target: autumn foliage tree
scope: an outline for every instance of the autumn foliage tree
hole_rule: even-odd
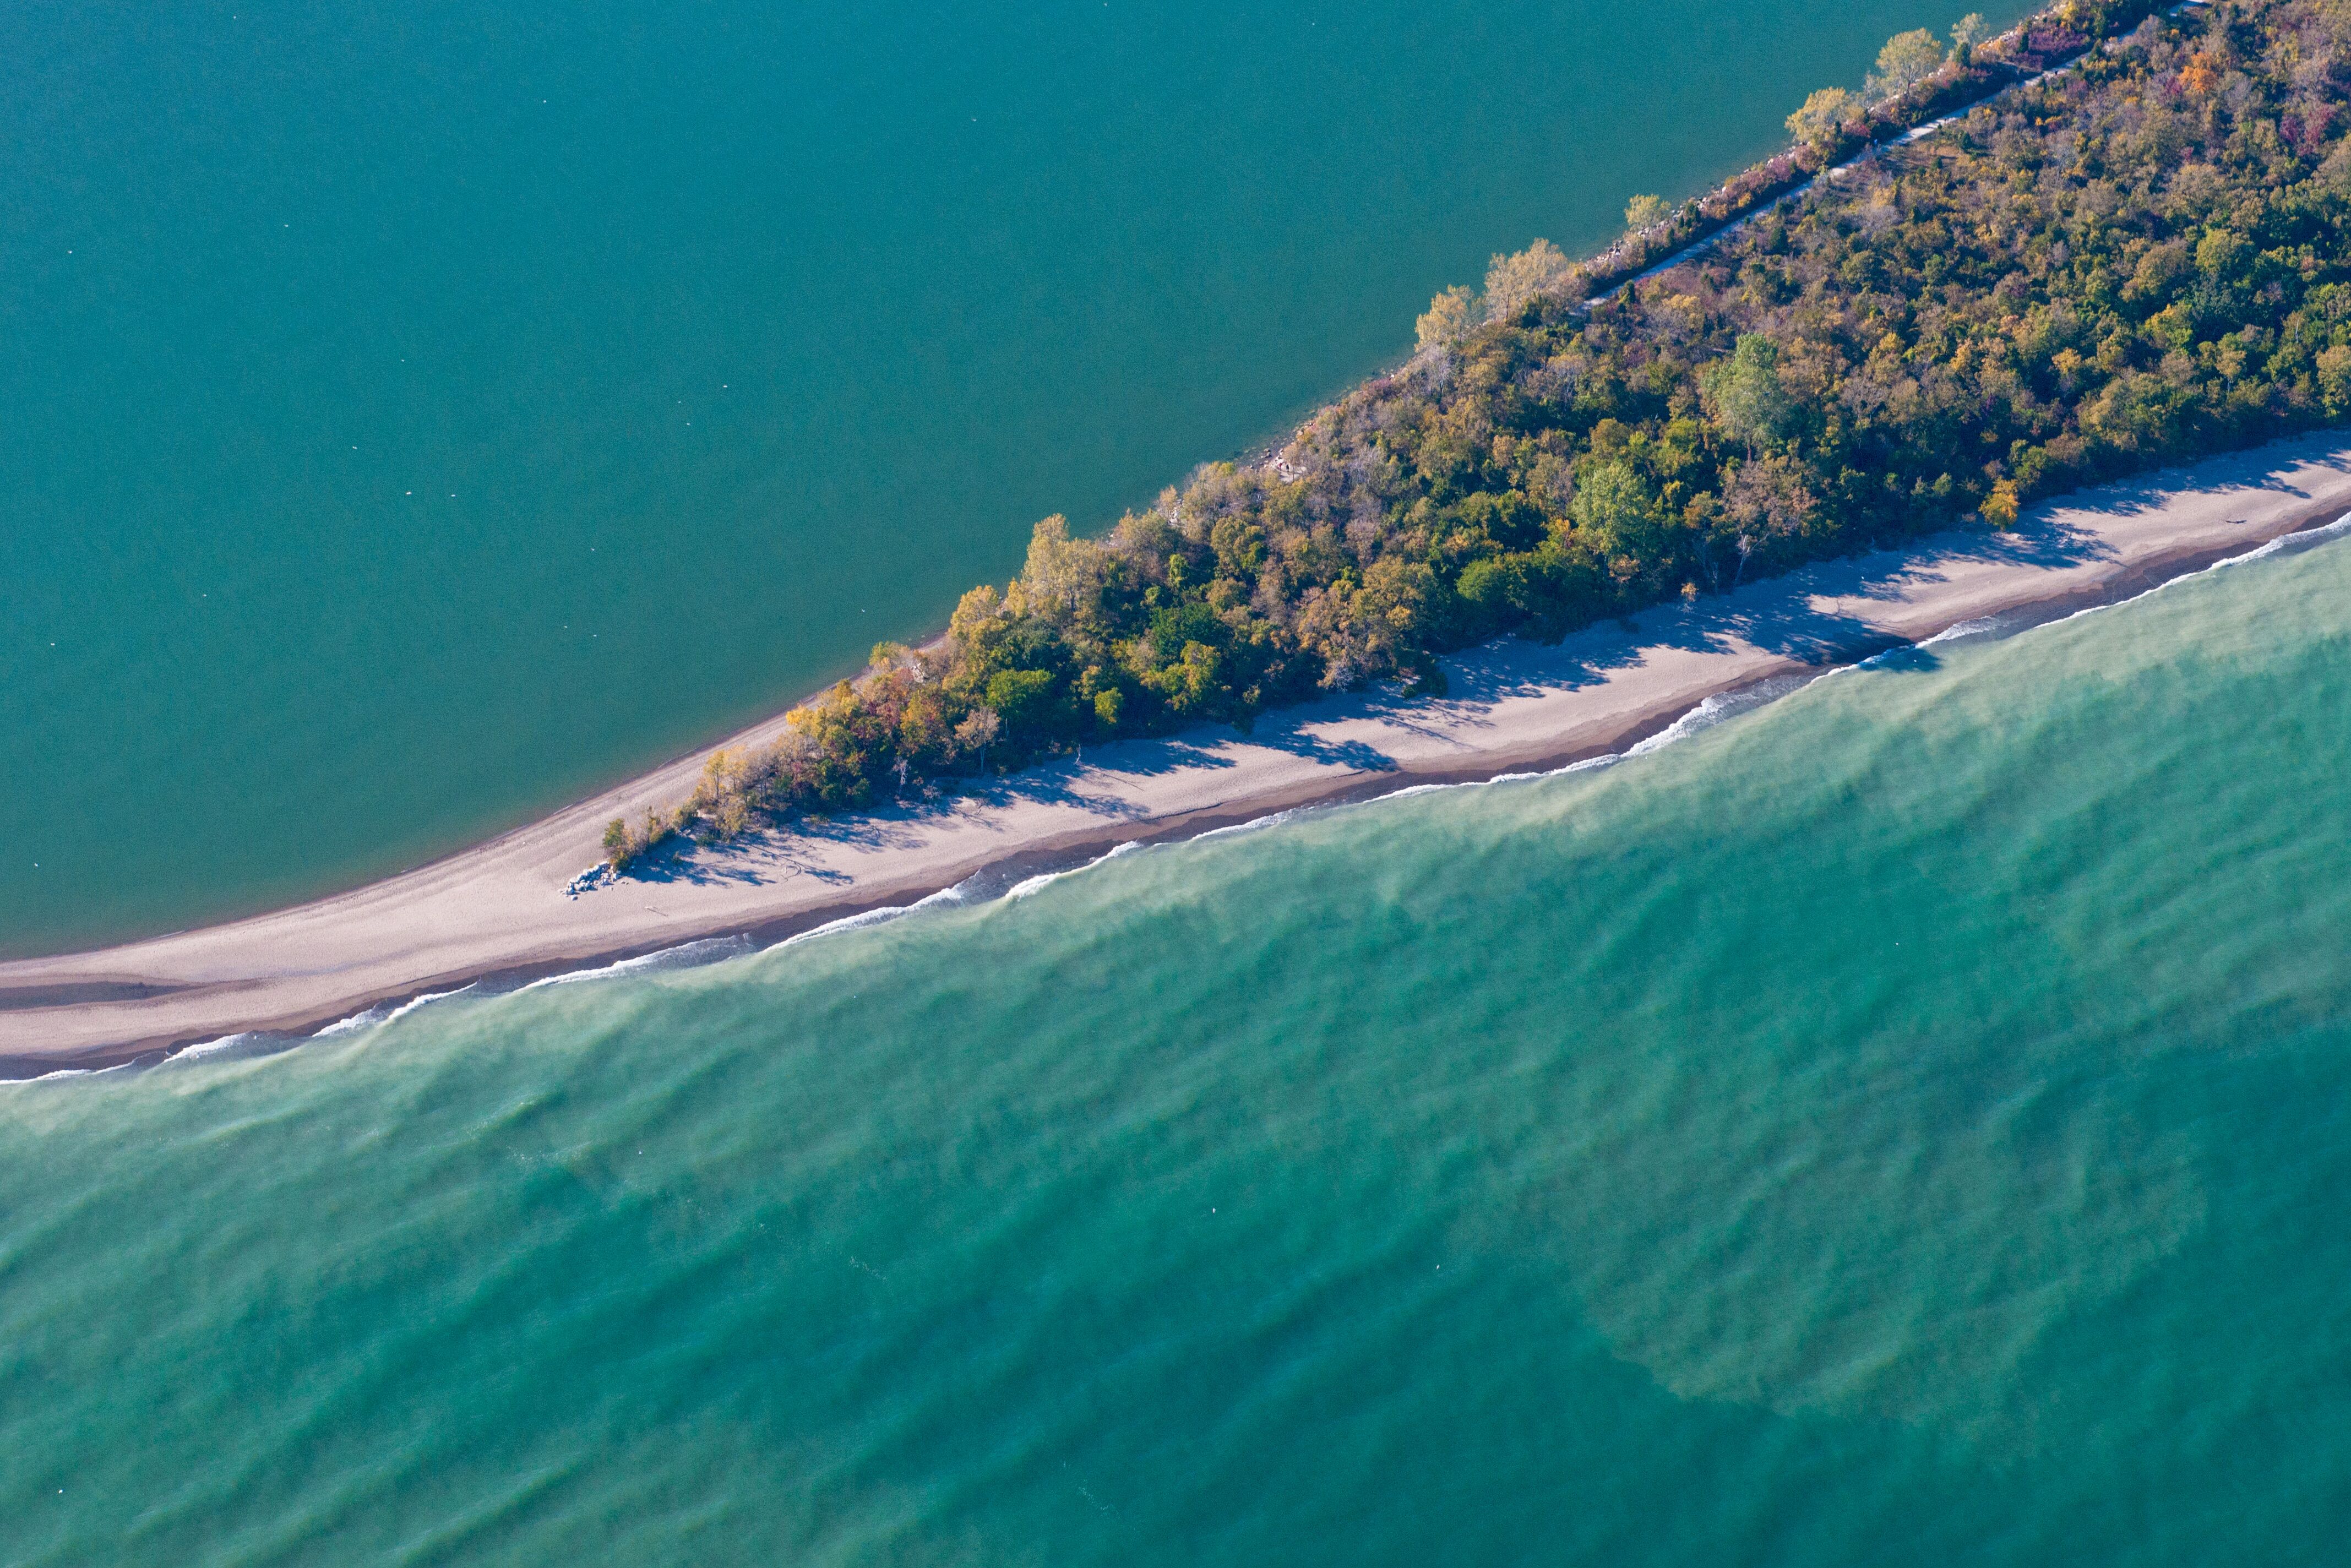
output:
[[[1932,76],[1945,63],[1945,49],[1931,32],[1922,28],[1896,35],[1887,41],[1876,57],[1876,68],[1865,83],[1865,95],[1871,99],[1898,98]]]
[[[1859,117],[1863,105],[1859,97],[1842,88],[1828,88],[1813,91],[1800,107],[1787,117],[1786,129],[1798,141],[1819,152],[1834,147],[1846,123]]]

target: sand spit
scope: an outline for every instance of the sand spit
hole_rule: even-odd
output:
[[[0,964],[0,1075],[102,1065],[246,1030],[309,1030],[370,1008],[489,978],[518,981],[734,933],[769,941],[860,912],[908,903],[988,868],[1049,867],[1126,841],[1180,836],[1305,804],[1562,765],[1635,744],[1714,695],[1792,672],[1842,664],[1985,617],[2032,610],[2052,615],[2118,598],[2351,511],[2351,435],[2299,439],[2065,498],[2038,509],[2013,533],[1951,532],[1904,551],[1855,558],[1588,630],[1553,647],[1506,641],[1447,660],[1448,695],[1414,703],[1374,693],[1342,696],[1267,716],[1248,737],[1222,728],[1100,747],[933,808],[884,810],[691,856],[573,896],[565,888],[593,860],[602,822],[674,802],[690,789],[701,758],[687,758],[440,862],[355,891],[251,919],[93,952]],[[727,743],[758,745],[780,727],[778,716]]]

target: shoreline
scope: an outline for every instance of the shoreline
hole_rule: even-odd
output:
[[[684,792],[707,747],[485,843],[379,883],[287,909],[91,952],[0,962],[0,1078],[118,1065],[248,1032],[298,1038],[366,1011],[478,983],[509,988],[723,936],[766,946],[837,921],[909,904],[987,872],[1011,879],[1073,868],[1122,844],[1184,839],[1297,809],[1561,768],[1620,752],[1671,727],[1708,700],[1791,674],[1824,673],[1992,615],[2041,622],[2120,600],[2351,514],[2351,434],[2335,431],[2209,460],[2047,502],[2005,535],[1964,529],[1917,539],[1907,549],[1821,563],[1718,598],[1658,607],[1546,646],[1505,640],[1446,658],[1448,695],[1408,701],[1377,692],[1339,695],[1264,716],[1249,737],[1220,727],[1113,745],[917,809],[894,806],[684,855],[574,899],[561,888],[593,855],[601,821]],[[782,725],[778,714],[719,744],[758,744]]]

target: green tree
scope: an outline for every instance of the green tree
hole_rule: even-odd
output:
[[[2335,346],[2320,351],[2314,361],[2325,408],[2330,417],[2340,418],[2351,413],[2351,346]]]
[[[1980,13],[1970,13],[1954,25],[1951,30],[1953,46],[1951,57],[1955,63],[1964,66],[1970,62],[1976,46],[1990,35],[1990,26]]]
[[[1667,204],[1659,196],[1653,194],[1636,194],[1629,200],[1625,211],[1625,221],[1628,230],[1637,232],[1652,227],[1665,219],[1669,210]]]
[[[1750,456],[1784,434],[1794,410],[1779,372],[1779,347],[1772,340],[1757,332],[1740,336],[1731,355],[1704,371],[1700,379],[1701,399],[1706,411],[1729,436],[1747,446]]]
[[[1031,736],[1049,725],[1055,678],[1051,672],[1021,669],[999,671],[989,679],[986,691],[987,706],[996,712],[1005,728],[1017,737]]]
[[[624,872],[634,857],[636,849],[624,820],[616,818],[610,821],[604,829],[601,841],[605,862],[616,873]]]
[[[1462,599],[1490,619],[1508,610],[1513,591],[1523,581],[1524,567],[1510,558],[1488,558],[1474,560],[1460,573],[1455,590]]]
[[[1183,718],[1207,716],[1214,708],[1220,693],[1219,678],[1223,669],[1224,659],[1218,649],[1196,641],[1186,643],[1173,660],[1156,667],[1144,678],[1166,702],[1171,711]]]
[[[1658,559],[1665,542],[1665,519],[1656,494],[1634,465],[1619,458],[1592,465],[1579,479],[1570,507],[1570,517],[1576,530],[1585,535],[1605,553],[1619,578],[1629,578]]]

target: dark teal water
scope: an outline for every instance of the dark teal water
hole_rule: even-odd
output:
[[[1013,570],[1031,521],[1053,510],[1098,525],[1204,460],[1235,453],[1404,348],[1426,297],[1541,234],[1574,247],[1604,240],[1633,192],[1690,192],[1766,149],[1808,87],[1857,77],[1888,31],[1950,19],[1928,0],[1569,0],[1292,6],[1061,0],[1040,5],[405,3],[155,0],[155,4],[16,5],[0,14],[0,953],[62,949],[284,902],[416,863],[705,740],[856,665],[873,641],[935,628],[964,587]]]
[[[452,999],[279,1053],[0,1087],[0,1563],[2333,1563],[2351,1500],[2351,1119],[2350,544],[2213,572],[2075,622],[1833,675],[1769,707],[1600,771],[1410,797],[1116,858],[1010,902],[948,906],[716,965]]]

